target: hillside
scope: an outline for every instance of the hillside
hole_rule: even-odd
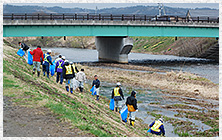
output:
[[[52,7],[34,6],[16,6],[8,4],[6,4],[5,6],[4,4],[3,12],[4,14],[9,13],[93,13],[94,15],[95,11],[94,9],[85,9],[76,7],[70,8],[63,8],[58,6]],[[152,15],[157,15],[158,13],[158,6],[147,6],[140,5],[136,6],[127,7],[119,8],[107,8],[99,9],[98,8],[97,13],[104,14],[139,14]],[[190,10],[190,8],[178,8],[168,7],[166,6],[164,7],[167,15],[172,15],[185,16],[188,10]]]
[[[148,136],[146,131],[148,127],[137,121],[135,127],[130,127],[128,123],[123,123],[120,118],[119,114],[110,110],[109,107],[109,99],[101,96],[100,101],[96,101],[94,97],[88,92],[90,85],[86,85],[86,92],[82,93],[75,92],[74,94],[67,93],[65,90],[64,85],[57,84],[55,81],[55,76],[49,79],[42,76],[38,77],[32,75],[32,66],[26,64],[24,59],[16,55],[17,50],[5,45],[4,46],[3,64],[4,68],[3,70],[4,76],[3,75],[4,107],[4,129],[4,136],[57,136],[81,136],[118,137],[141,137]],[[36,120],[41,121],[37,124]],[[62,134],[61,131],[65,131]]]
[[[212,46],[218,43],[218,41],[214,38],[210,38],[184,37],[178,37],[176,41],[174,37],[133,37],[134,41],[134,46],[132,52],[145,53],[157,54],[170,55],[180,56],[191,57],[201,57],[203,53]]]

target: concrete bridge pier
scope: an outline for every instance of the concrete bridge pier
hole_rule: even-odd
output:
[[[99,61],[114,62],[124,63],[128,63],[128,55],[130,52],[133,46],[133,39],[128,37],[96,37],[95,41],[97,50],[99,54],[98,56],[99,60]]]

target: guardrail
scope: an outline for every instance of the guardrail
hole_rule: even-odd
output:
[[[215,23],[219,23],[219,16],[218,18],[204,17],[191,17],[171,16],[163,16],[159,17],[157,16],[137,15],[122,15],[104,14],[3,14],[3,19],[6,20],[101,20],[120,21],[157,21],[176,22],[200,22]]]

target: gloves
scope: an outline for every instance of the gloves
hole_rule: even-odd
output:
[[[135,111],[138,112],[138,109]]]

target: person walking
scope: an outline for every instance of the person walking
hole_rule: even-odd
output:
[[[41,59],[44,60],[44,56],[42,50],[41,51],[41,46],[37,46],[37,48],[32,51],[30,51],[30,54],[33,55],[33,74],[35,74],[35,70],[37,69],[37,74],[39,78],[41,70],[40,68],[41,60]]]
[[[43,68],[43,74],[45,77],[45,72],[47,72],[47,76],[49,79],[49,69],[50,63],[52,65],[51,51],[50,49],[46,51],[48,52],[45,54],[44,55]]]
[[[62,56],[61,53],[55,61],[55,64],[60,60],[62,59]]]
[[[121,87],[121,83],[119,82],[117,82],[116,86],[113,90],[112,93],[112,97],[110,98],[114,99],[115,105],[115,111],[118,112],[118,108],[120,112],[121,108],[121,104],[122,98],[124,101],[124,97]]]
[[[95,86],[96,90],[96,98],[97,96],[96,100],[99,100],[99,92],[100,82],[97,75],[95,75],[94,78],[92,85],[92,87]]]
[[[137,101],[136,97],[136,93],[137,92],[133,91],[131,92],[131,96],[128,97],[126,102],[127,108],[128,106],[129,115],[130,125],[133,126],[134,126],[135,122],[135,115],[137,110],[138,112]]]
[[[71,62],[69,63],[73,66],[74,72],[76,75],[79,71],[73,62]]]
[[[28,49],[29,51],[29,46],[24,43],[18,42],[19,47],[25,52],[25,53],[24,57],[26,61],[28,60],[27,53]]]
[[[150,129],[146,132],[158,135],[159,135],[163,134],[161,135],[165,136],[165,131],[163,123],[163,119],[161,118],[159,118],[159,119],[152,122],[149,126]]]
[[[65,59],[65,56],[60,57],[63,59],[59,59],[56,64],[55,70],[57,73],[56,81],[58,84],[60,78],[60,84],[64,83],[63,82],[63,67]]]
[[[69,87],[68,83],[70,83],[70,93],[73,94],[73,79],[75,76],[74,70],[72,66],[69,62],[70,61],[66,60],[63,67],[63,77],[66,81],[65,87],[67,92],[69,92]]]
[[[79,84],[80,93],[81,92],[83,92],[84,86],[84,82],[86,81],[86,77],[84,71],[84,69],[81,69],[81,71],[77,73],[76,80],[78,80]]]

